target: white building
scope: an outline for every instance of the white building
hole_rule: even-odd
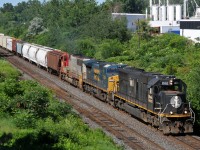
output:
[[[182,9],[181,5],[169,5],[169,3],[165,4],[167,5],[163,4],[161,6],[161,3],[152,5],[152,0],[150,0],[150,17],[151,21],[150,22],[150,26],[153,27],[159,28],[160,33],[165,33],[172,32],[177,31],[175,32],[180,32],[180,26],[179,21],[181,20],[182,16]]]
[[[127,28],[133,32],[136,31],[137,27],[135,23],[136,22],[139,20],[142,20],[146,18],[146,15],[144,14],[137,14],[123,13],[112,13],[113,20],[114,19],[119,19],[125,17],[127,21]]]
[[[180,35],[190,39],[196,42],[200,42],[200,8],[197,8],[195,16],[190,18],[190,19],[181,20],[180,23]]]

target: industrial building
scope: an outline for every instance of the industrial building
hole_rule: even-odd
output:
[[[123,13],[112,13],[113,20],[114,19],[121,19],[126,18],[127,22],[127,28],[133,32],[136,31],[137,27],[135,22],[139,20],[146,19],[146,15],[144,14],[137,14]]]
[[[198,5],[195,0],[190,0],[191,2],[193,1],[196,5],[196,11],[195,16],[191,17],[189,17],[188,12],[188,4],[189,0],[183,0],[183,6],[179,4],[171,4],[170,5],[169,0],[161,0],[157,3],[153,2],[153,0],[149,0],[150,6],[150,26],[153,27],[159,28],[161,34],[162,33],[168,33],[172,32],[193,40],[195,42],[200,42],[200,9]]]
[[[196,5],[196,12],[194,17],[189,18],[188,11],[188,2],[189,0],[183,0],[183,5],[179,4],[171,4],[170,5],[169,0],[157,0],[157,4],[155,0],[149,0],[149,14],[147,10],[146,9],[146,14],[140,14],[120,13],[112,13],[113,20],[114,19],[119,19],[126,18],[127,22],[127,28],[133,32],[135,32],[137,29],[136,23],[138,20],[150,18],[150,26],[155,28],[159,30],[159,33],[175,33],[188,38],[196,42],[200,42],[200,9],[198,5],[195,0],[191,0],[189,1],[193,1]]]
[[[182,6],[178,4],[174,5],[175,4],[169,4],[169,1],[167,0],[168,1],[163,0],[159,0],[159,3],[154,3],[152,2],[154,1],[150,0],[150,25],[151,27],[155,27],[159,29],[160,33],[164,33],[173,32],[180,33],[180,21],[182,18]]]
[[[194,41],[195,42],[200,42],[200,8],[197,8],[196,11],[195,16],[190,18],[191,19],[185,19],[180,21],[180,35],[188,38]]]

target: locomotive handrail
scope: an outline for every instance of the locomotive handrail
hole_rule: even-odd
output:
[[[161,104],[162,103],[156,102],[156,104],[160,105],[160,107],[159,107],[153,109],[160,110],[161,112],[162,106],[161,108]],[[160,113],[160,112],[159,111],[159,113]]]
[[[191,108],[191,103],[189,101],[189,109],[191,114],[191,118],[193,118],[193,125],[195,121],[195,114],[193,110]]]
[[[160,118],[158,118],[161,124],[164,122],[162,122],[162,118],[161,113],[162,115],[167,108],[169,104],[168,103],[162,112],[161,111],[158,113],[158,117]]]

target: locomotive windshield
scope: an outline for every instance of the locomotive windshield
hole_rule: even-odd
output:
[[[107,68],[106,70],[108,74],[111,74],[118,73],[118,68]]]
[[[166,86],[162,85],[161,87],[161,91],[181,91],[181,87],[178,85],[172,85]]]
[[[182,92],[182,88],[183,90],[182,85],[182,84],[180,80],[171,80],[169,81],[162,81],[161,84],[161,91],[178,91]]]

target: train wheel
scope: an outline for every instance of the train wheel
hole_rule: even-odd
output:
[[[58,73],[59,79],[63,80],[63,74],[62,73]]]
[[[48,72],[51,74],[52,74],[52,68],[51,70],[50,67]]]
[[[102,101],[106,101],[107,100],[107,96],[106,93],[102,93],[101,96]]]
[[[37,67],[40,68],[41,68],[40,64],[37,64]]]
[[[84,83],[83,86],[82,91],[85,92],[86,92],[85,88],[86,86]]]
[[[170,133],[170,127],[168,122],[163,122],[163,127],[162,128],[164,136],[165,135],[169,135]]]
[[[184,133],[192,133],[193,131],[193,124],[190,122],[186,122],[184,126]]]
[[[114,99],[114,106],[115,108],[119,108],[119,99]]]

